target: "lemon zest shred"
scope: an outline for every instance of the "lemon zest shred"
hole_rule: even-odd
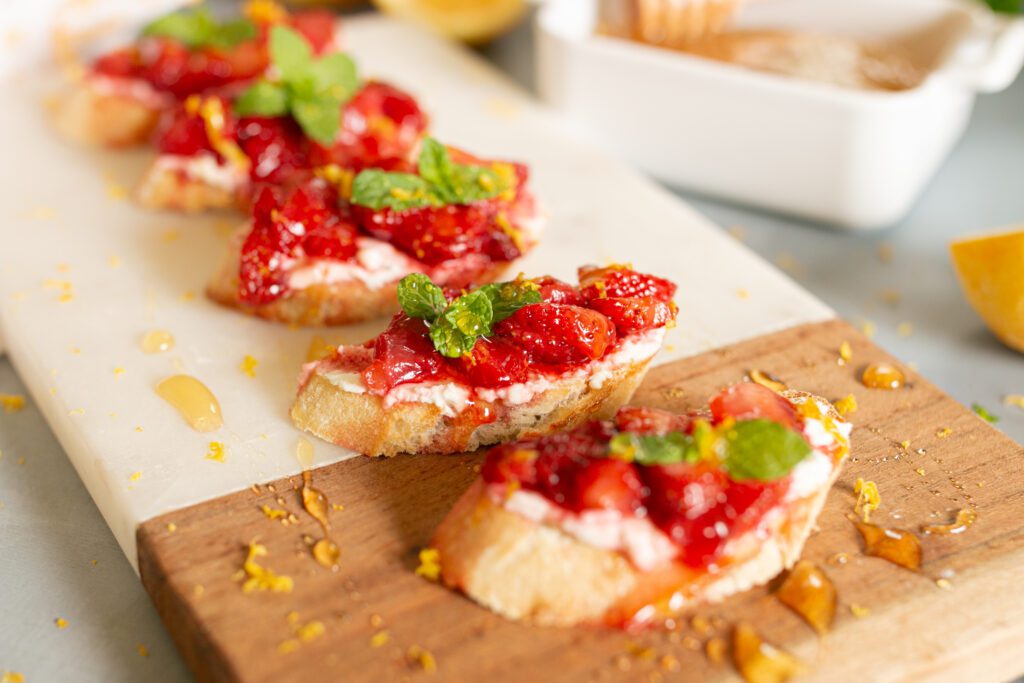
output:
[[[854,492],[858,497],[854,507],[855,511],[865,523],[869,522],[871,513],[880,507],[881,501],[877,486],[873,481],[858,478],[855,483],[854,488]]]

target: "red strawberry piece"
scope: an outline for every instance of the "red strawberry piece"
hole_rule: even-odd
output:
[[[679,415],[665,410],[643,407],[626,406],[619,409],[615,417],[615,426],[621,431],[644,435],[663,435],[674,431],[689,432],[691,418],[685,415]]]
[[[493,448],[488,452],[481,469],[481,476],[486,483],[503,483],[514,482],[523,488],[532,489],[537,480],[536,463],[539,456],[534,443],[530,441],[521,441],[513,443],[506,444]]]
[[[581,267],[579,274],[581,292],[585,299],[592,300],[600,298],[629,297],[651,297],[664,302],[670,301],[676,290],[676,285],[668,280],[651,275],[639,273],[629,268],[617,265],[602,268],[592,267]]]
[[[645,502],[650,518],[681,550],[681,560],[689,566],[706,566],[720,557],[728,541],[756,527],[765,514],[782,499],[786,486],[785,481],[768,484],[760,482],[731,482],[722,470],[701,465],[678,464],[640,468],[644,483],[649,487],[650,493]]]
[[[496,326],[496,333],[527,350],[536,361],[549,364],[579,364],[602,357],[607,348],[616,341],[615,328],[607,317],[595,311],[576,306],[544,303],[525,306]]]
[[[802,422],[792,403],[784,397],[765,387],[751,382],[743,382],[728,387],[710,401],[710,409],[714,420],[717,424],[727,418],[738,420],[764,419],[773,421],[800,432]]]
[[[201,116],[197,114],[189,114],[183,106],[178,106],[169,117],[167,122],[157,136],[156,146],[161,153],[180,156],[194,156],[204,151],[214,152],[207,135],[205,123]]]
[[[334,41],[336,21],[335,15],[327,10],[308,10],[295,13],[288,21],[296,31],[305,37],[316,54],[324,52],[326,48],[330,47]]]
[[[393,318],[388,328],[374,342],[374,360],[362,375],[367,385],[374,393],[385,393],[399,384],[447,378],[449,373],[441,355],[437,353],[429,337],[427,325],[423,320],[410,318],[401,313]]]
[[[664,326],[675,317],[674,304],[665,302],[650,296],[642,297],[615,297],[591,299],[587,305],[592,309],[600,312],[612,320],[620,336],[624,336],[634,333]]]
[[[583,305],[583,300],[577,288],[565,282],[550,276],[544,276],[537,278],[533,278],[532,282],[538,286],[542,301],[549,303],[576,305]]]
[[[633,464],[622,460],[610,458],[592,459],[576,472],[572,482],[573,491],[569,506],[574,510],[598,509],[610,509],[629,514],[641,507],[644,487]]]
[[[288,117],[242,117],[238,123],[238,144],[251,162],[250,177],[257,182],[263,181],[275,184],[283,184],[294,178],[308,167],[308,143],[298,124]]]
[[[136,77],[139,63],[138,52],[134,47],[130,46],[111,51],[97,58],[92,67],[93,71],[100,74],[115,77],[125,78]]]
[[[528,376],[529,355],[525,350],[509,342],[499,339],[488,340],[479,338],[471,353],[451,361],[472,386],[494,388],[525,381]]]

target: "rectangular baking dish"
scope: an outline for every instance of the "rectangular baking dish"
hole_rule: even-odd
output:
[[[964,131],[977,93],[998,91],[1012,83],[1024,60],[1024,20],[996,16],[980,5],[948,0],[767,0],[743,8],[738,28],[789,28],[823,31],[868,40],[897,40],[915,60],[931,70],[919,87],[897,92],[857,90],[759,72],[595,33],[597,0],[551,0],[538,15],[538,81],[542,96],[585,137],[668,183],[714,196],[854,229],[882,228],[901,220]]]

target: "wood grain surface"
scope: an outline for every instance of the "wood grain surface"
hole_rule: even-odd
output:
[[[729,662],[715,663],[704,652],[710,638],[725,637],[737,621],[750,622],[767,640],[796,654],[808,665],[804,680],[833,681],[940,680],[1001,681],[1024,671],[1019,647],[1024,641],[1024,450],[910,370],[908,387],[893,391],[867,389],[856,379],[866,363],[893,359],[843,322],[836,321],[798,327],[655,368],[632,402],[680,410],[696,407],[719,387],[742,379],[751,368],[771,372],[791,386],[835,399],[854,393],[860,408],[853,414],[853,457],[833,491],[803,556],[822,567],[838,588],[840,607],[833,630],[822,639],[762,588],[680,619],[675,630],[632,634],[600,629],[541,629],[508,622],[416,574],[417,553],[456,498],[472,481],[480,455],[399,457],[391,460],[352,460],[314,470],[313,484],[344,510],[331,509],[330,520],[342,556],[336,572],[318,565],[311,556],[307,541],[323,536],[318,523],[302,510],[299,476],[246,490],[150,520],[138,529],[139,564],[143,581],[189,666],[201,681],[451,681],[730,680],[737,676]],[[921,536],[925,563],[918,574],[863,554],[860,538],[848,517],[853,504],[852,485],[858,476],[877,481],[883,504],[872,521],[917,532],[922,524],[950,522],[960,507],[976,507],[978,520],[962,536]],[[239,575],[250,542],[256,539],[269,550],[257,562],[295,581],[291,593],[243,592]],[[295,523],[270,520],[259,507],[293,511]],[[843,340],[852,344],[853,360],[841,365],[838,350]],[[829,562],[838,552],[851,555],[845,566]],[[431,653],[437,667],[424,666],[423,649]],[[854,617],[851,604],[869,610],[868,616]],[[298,638],[299,628],[316,620],[323,628],[310,627]]]

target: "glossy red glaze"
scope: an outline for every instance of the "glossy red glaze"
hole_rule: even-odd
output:
[[[618,430],[644,435],[663,435],[673,431],[690,432],[692,420],[689,415],[682,415],[663,410],[645,407],[627,406],[619,409],[615,417],[615,425]]]
[[[674,318],[674,304],[670,302],[666,303],[653,296],[639,296],[635,297],[614,297],[589,299],[589,307],[602,313],[612,321],[619,335],[623,336],[663,326]]]
[[[356,227],[338,208],[336,195],[330,187],[321,181],[312,180],[289,191],[266,186],[261,188],[253,205],[253,228],[246,238],[241,249],[239,296],[244,303],[251,305],[267,304],[281,297],[288,292],[286,279],[288,262],[293,259],[314,258],[327,258],[344,261],[356,256]]]
[[[540,303],[525,306],[496,326],[496,332],[529,351],[532,357],[539,362],[554,365],[577,364],[600,358],[616,339],[615,329],[611,322],[599,312],[577,306],[558,304]]]
[[[309,142],[296,122],[289,117],[243,117],[238,121],[237,134],[239,146],[250,160],[250,177],[255,182],[265,182],[277,185],[284,184],[310,168],[308,157]]]
[[[475,387],[494,388],[524,381],[528,378],[530,357],[526,350],[501,338],[478,340],[470,354],[450,361],[455,367],[456,371],[470,384]]]
[[[449,377],[451,373],[442,356],[436,353],[429,337],[427,325],[421,320],[398,314],[393,319],[386,331],[377,338],[374,344],[374,360],[363,373],[365,383],[371,391],[383,393],[400,384],[411,382],[420,382]]]
[[[592,267],[581,268],[579,273],[581,294],[587,299],[626,297],[652,297],[660,301],[667,302],[671,300],[676,290],[675,284],[663,278],[637,272],[627,267],[617,265],[602,268]]]

